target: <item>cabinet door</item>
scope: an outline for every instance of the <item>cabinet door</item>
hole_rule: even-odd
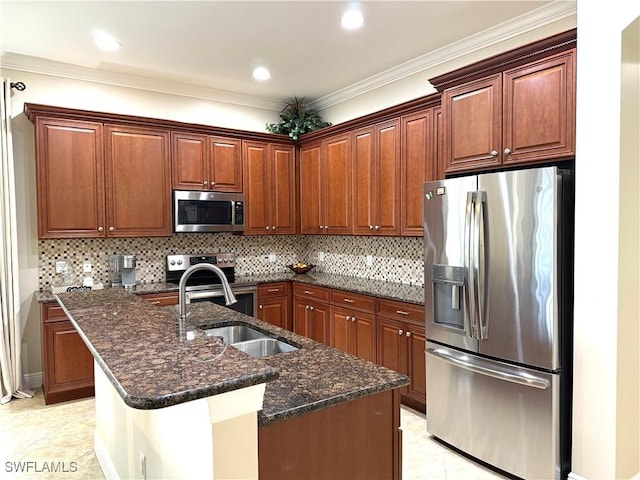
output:
[[[203,190],[208,189],[208,178],[207,174],[208,162],[208,144],[206,135],[202,135],[176,132],[172,132],[171,136],[172,146],[172,184],[174,189]]]
[[[44,379],[44,387],[45,403],[49,404],[93,395],[94,378],[93,373],[93,357],[75,329],[69,321],[61,321],[43,324],[43,359],[45,372]]]
[[[244,141],[243,146],[243,169],[246,207],[245,212],[245,234],[250,235],[271,233],[270,190],[268,152],[268,144],[257,142]]]
[[[433,135],[433,112],[431,108],[420,112],[402,117],[402,148],[401,179],[402,208],[401,235],[406,236],[423,236],[423,183],[433,179],[434,156]]]
[[[375,143],[373,126],[353,131],[353,233],[357,235],[369,235],[375,233],[374,227],[377,218],[376,205],[374,199],[376,191],[374,184],[376,177],[374,173],[375,165]]]
[[[351,199],[352,174],[351,169],[351,134],[344,134],[325,139],[323,143],[324,180],[323,196],[322,200],[324,208],[324,233],[337,235],[352,234],[351,212],[352,208]]]
[[[351,354],[355,354],[355,346],[353,340],[353,326],[351,320],[351,312],[347,310],[335,307],[330,307],[330,346]]]
[[[501,164],[502,134],[502,74],[495,75],[445,90],[442,97],[442,104],[444,120],[444,136],[445,168],[446,173],[451,173],[497,166]]]
[[[311,338],[312,336],[312,318],[309,312],[309,304],[304,299],[294,298],[294,305],[293,309],[294,313],[294,326],[293,331],[298,334]]]
[[[377,234],[394,235],[400,235],[400,121],[396,119],[376,126],[376,153],[375,188],[376,218],[374,229]]]
[[[330,328],[329,326],[330,320],[329,309],[329,305],[312,303],[309,306],[310,314],[312,318],[312,323],[311,338],[321,343],[328,345],[330,344],[329,332]]]
[[[319,234],[324,232],[324,218],[320,216],[322,211],[321,204],[321,194],[323,182],[322,157],[322,149],[320,143],[301,147],[300,152],[300,183],[299,187],[300,201],[300,226],[302,234]]]
[[[270,178],[271,190],[271,228],[272,233],[283,234],[294,234],[296,226],[295,221],[295,162],[294,147],[287,145],[282,145],[270,144],[269,154],[272,166]]]
[[[227,192],[236,192],[240,193],[243,191],[242,176],[241,140],[218,137],[210,137],[209,164],[209,188],[214,191]]]
[[[288,302],[286,297],[278,297],[274,298],[258,299],[258,307],[257,318],[282,328],[288,328],[289,321],[288,318]]]
[[[378,317],[377,347],[377,362],[381,365],[404,374],[408,374],[405,328],[405,324],[388,319]]]
[[[423,404],[426,403],[426,373],[425,350],[426,341],[425,332],[425,328],[412,325],[407,325],[406,332],[410,333],[407,338],[408,358],[408,374],[411,380],[411,384],[409,386],[408,395]]]
[[[105,212],[103,141],[103,125],[98,123],[73,121],[39,117],[36,123],[38,230],[39,238],[104,237]]]
[[[353,312],[351,319],[353,335],[353,353],[359,357],[372,362],[376,362],[376,336],[375,317],[374,315],[358,312]]]
[[[126,126],[106,125],[106,188],[108,237],[158,236],[172,236],[171,171],[169,149],[169,131],[148,129]]]
[[[513,164],[573,156],[575,152],[575,74],[574,69],[575,49],[540,61],[504,72],[504,91],[503,164]]]
[[[433,133],[434,135],[434,173],[433,180],[441,180],[445,178],[444,145],[444,119],[442,109],[440,106],[433,109],[434,125]]]

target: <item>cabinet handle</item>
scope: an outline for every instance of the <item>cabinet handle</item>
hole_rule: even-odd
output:
[[[109,226],[109,231],[113,232],[115,229],[112,225],[110,228]]]
[[[412,333],[409,331],[407,331],[406,334],[407,337],[411,337]]]
[[[99,226],[97,230],[100,232],[101,232],[105,229],[101,226]]]
[[[401,335],[405,332],[401,329],[399,331],[398,329],[398,334]]]
[[[311,295],[313,294],[313,292],[306,290],[304,290],[304,294]]]
[[[269,292],[277,292],[280,290],[276,288],[272,288],[267,290]]]
[[[150,303],[153,305],[159,305],[160,303],[160,301],[151,301]]]
[[[356,301],[352,299],[346,298],[345,297],[344,302],[351,303],[355,303]]]
[[[498,151],[494,150],[493,149],[490,153],[492,157],[497,157],[498,155]]]
[[[407,316],[410,315],[410,312],[408,312],[400,310],[396,310],[397,315],[398,314]]]

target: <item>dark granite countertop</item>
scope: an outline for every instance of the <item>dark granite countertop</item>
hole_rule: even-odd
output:
[[[375,393],[401,387],[409,383],[409,377],[358,358],[273,325],[209,302],[203,302],[187,305],[189,325],[200,329],[237,323],[248,324],[299,347],[295,352],[282,353],[261,359],[253,358],[232,347],[224,348],[220,341],[197,330],[193,340],[179,340],[175,307],[160,307],[152,305],[122,289],[107,289],[95,291],[59,294],[59,299],[101,366],[127,404],[139,408],[159,408],[267,381],[263,409],[258,413],[259,425],[265,425]]]
[[[384,281],[344,275],[311,272],[304,274],[295,274],[291,272],[284,272],[268,274],[237,276],[233,285],[252,285],[283,281],[291,281],[310,284],[337,289],[421,305],[424,305],[424,287],[420,285],[414,285]],[[163,282],[139,284],[127,291],[138,294],[165,293],[179,290],[177,284]],[[54,295],[45,291],[37,291],[36,295],[39,302],[48,302],[55,301]]]

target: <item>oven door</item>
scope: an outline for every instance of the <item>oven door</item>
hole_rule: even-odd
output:
[[[257,299],[257,286],[244,286],[242,287],[232,287],[232,290],[237,299],[236,303],[226,307],[253,317],[255,315]],[[186,303],[193,303],[207,301],[215,303],[219,305],[226,306],[223,292],[221,286],[219,288],[186,292]]]

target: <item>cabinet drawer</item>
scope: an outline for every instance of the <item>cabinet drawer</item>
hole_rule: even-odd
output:
[[[404,321],[412,321],[420,323],[423,323],[425,319],[424,310],[424,306],[408,303],[384,299],[379,299],[378,304],[378,315],[392,319]]]
[[[68,319],[62,308],[56,303],[43,303],[43,320],[45,323],[54,321],[67,320]]]
[[[284,281],[280,283],[274,283],[262,285],[258,285],[258,298],[262,299],[263,298],[278,297],[287,295],[287,285]]]
[[[162,306],[177,305],[179,302],[178,293],[158,293],[156,294],[141,294],[140,297],[150,303],[155,305]]]
[[[337,305],[346,307],[357,310],[373,313],[375,312],[375,297],[371,297],[366,295],[358,294],[341,290],[331,290],[330,301],[332,305]]]
[[[329,302],[329,289],[322,287],[312,285],[295,283],[294,288],[294,295],[298,297],[315,299],[320,301]]]

